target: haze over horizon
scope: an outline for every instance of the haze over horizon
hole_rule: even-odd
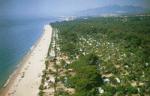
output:
[[[3,17],[37,17],[41,17],[58,16],[69,15],[76,12],[93,8],[101,7],[106,6],[114,5],[118,5],[122,6],[127,5],[137,6],[149,8],[150,2],[149,0],[114,0],[60,0],[62,1],[58,0],[11,0],[13,1],[7,0],[1,0],[0,3],[0,16]]]

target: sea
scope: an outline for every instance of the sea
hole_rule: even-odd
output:
[[[44,25],[47,24],[57,21],[60,21],[56,18],[33,18],[35,19],[29,18],[18,19],[16,18],[9,18],[1,19],[0,17],[0,88],[2,88],[8,79],[9,77],[14,71],[17,67],[19,63],[28,52],[31,48],[36,42],[40,37],[42,34]]]

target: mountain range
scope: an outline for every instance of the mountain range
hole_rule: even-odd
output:
[[[92,9],[90,9],[82,11],[76,13],[77,16],[112,16],[125,15],[129,15],[142,14],[146,12],[147,12],[148,9],[142,7],[129,5],[125,6],[113,5],[110,6],[100,7]]]

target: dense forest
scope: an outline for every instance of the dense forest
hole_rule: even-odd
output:
[[[53,23],[51,24],[53,28],[58,30],[58,43],[60,47],[60,52],[67,56],[70,62],[66,63],[65,60],[61,63],[67,64],[67,69],[72,69],[71,74],[67,73],[66,75],[67,79],[67,83],[65,86],[75,89],[75,93],[70,96],[126,96],[149,96],[150,92],[150,33],[150,16],[131,16],[129,17],[125,16],[122,17],[101,17],[77,19],[72,21],[66,21]],[[69,96],[69,94],[63,94],[57,96]]]

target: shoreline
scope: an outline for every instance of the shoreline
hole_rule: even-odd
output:
[[[17,74],[19,70],[21,70],[23,66],[23,62],[25,62],[29,57],[33,51],[34,49],[37,45],[41,39],[44,33],[43,31],[41,35],[39,38],[30,48],[24,55],[21,59],[22,60],[18,61],[18,64],[17,64],[15,69],[14,69],[13,73],[9,75],[9,77],[5,83],[4,84],[2,88],[0,89],[4,90],[2,89],[6,87],[9,86],[9,82],[13,80],[10,80],[13,78],[15,74]]]
[[[45,29],[44,29],[42,34],[32,47],[30,48],[28,52],[26,52],[22,59],[21,59],[17,65],[15,70],[14,70],[12,74],[11,73],[9,77],[3,86],[0,91],[0,95],[5,96],[14,96],[13,94],[11,95],[9,95],[9,91],[12,89],[13,90],[17,90],[17,88],[12,88],[15,86],[16,82],[18,82],[18,78],[20,80],[25,78],[27,78],[23,75],[27,73],[27,70],[30,70],[26,67],[28,67],[32,69],[29,65],[29,63],[30,63],[32,62],[27,62],[31,59],[31,61],[32,61],[31,57],[36,56],[34,51],[36,50],[42,41],[43,40],[45,40],[44,36],[46,33],[46,29],[45,26],[49,26],[52,27],[49,25],[45,25],[44,27]],[[51,41],[52,30],[51,28],[50,37],[49,35],[50,40],[48,45],[49,45]],[[44,61],[43,59],[44,63],[41,61],[43,63],[42,67],[43,67],[42,69],[46,67],[44,67],[45,65],[45,59]],[[30,95],[23,94],[22,92],[22,96],[28,96]],[[42,75],[42,71],[44,70],[39,70]],[[44,60],[46,56],[47,58],[47,52],[45,57],[44,55]],[[15,96],[19,96],[20,95],[15,95]],[[41,77],[40,75],[39,79]],[[16,84],[20,85],[18,83]],[[36,67],[35,65],[34,67]],[[20,93],[19,91],[18,93]],[[34,96],[36,96],[35,94]],[[48,47],[49,49],[49,46]],[[48,50],[47,51],[48,53]]]
[[[6,92],[3,92],[9,89],[9,86],[13,85],[11,84],[15,82],[16,77],[20,72],[24,65],[24,63],[30,56],[34,49],[37,45],[41,39],[44,33],[43,31],[41,35],[39,38],[30,48],[24,55],[21,59],[22,60],[18,61],[18,63],[15,68],[13,72],[11,73],[13,74],[10,74],[8,79],[7,80],[4,84],[2,88],[0,88],[0,96],[1,94],[4,95],[2,94]]]

